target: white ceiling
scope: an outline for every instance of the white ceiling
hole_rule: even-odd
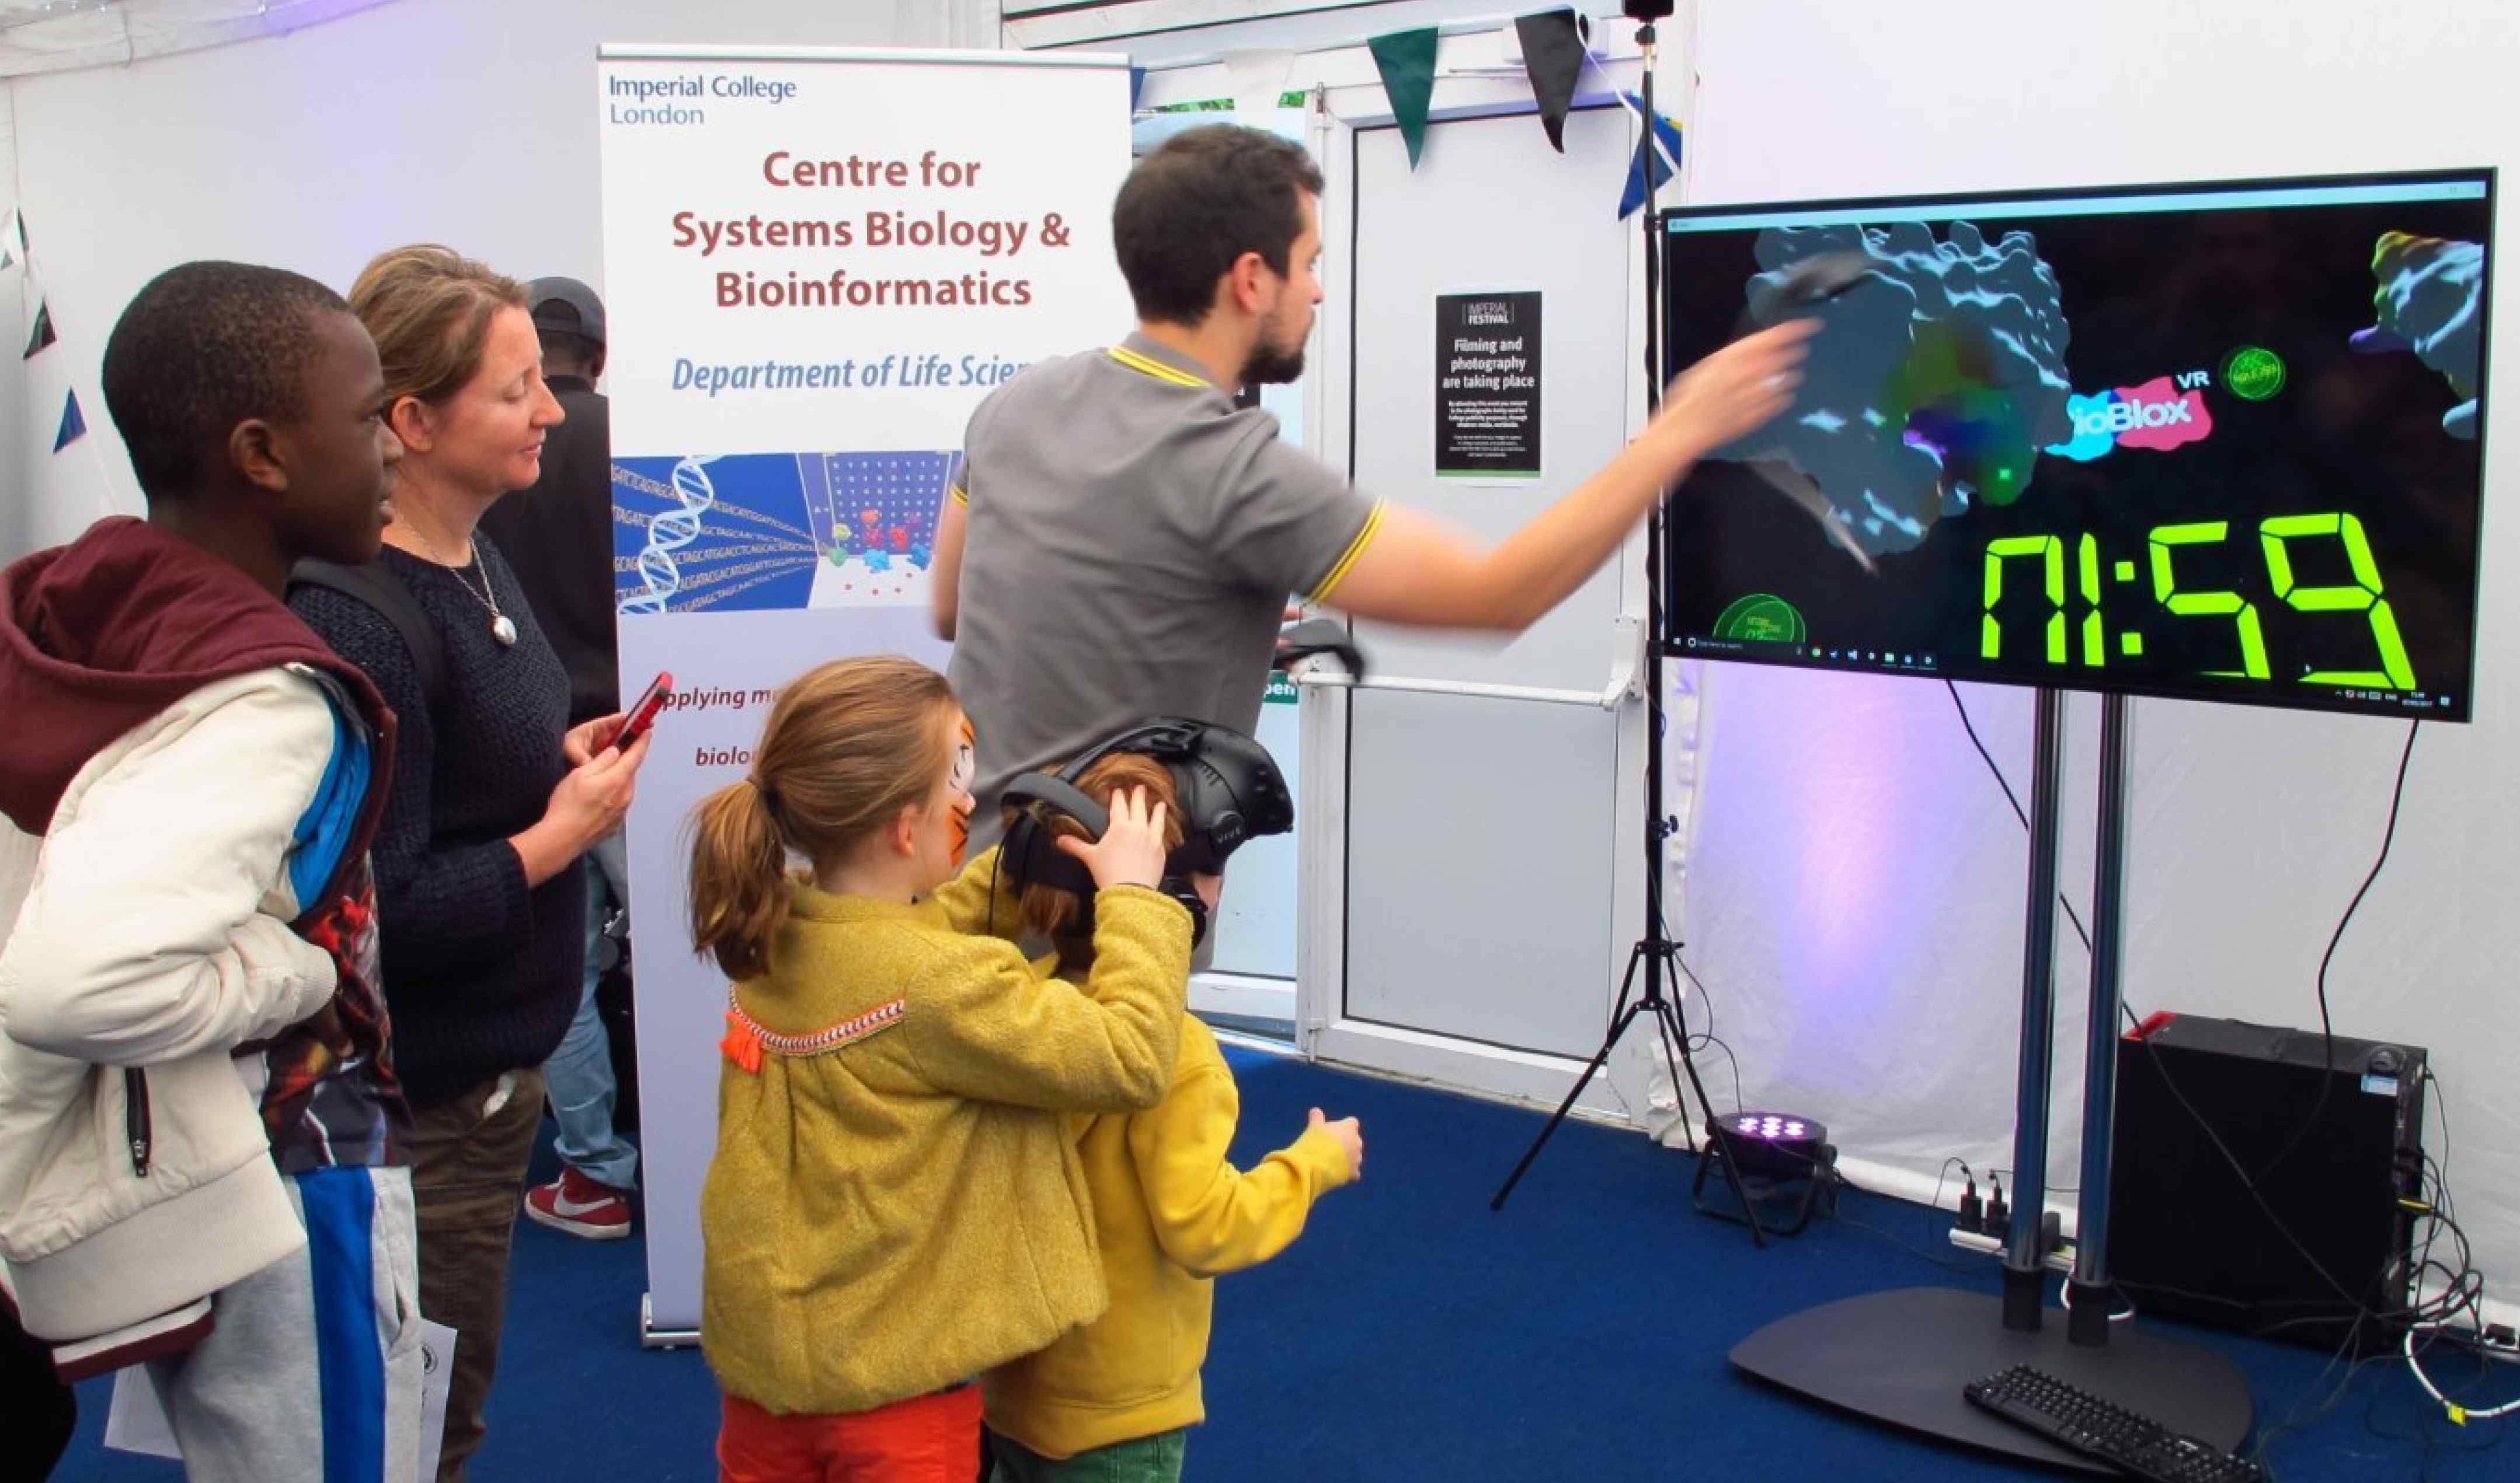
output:
[[[112,66],[285,32],[385,3],[390,0],[0,0],[0,77]]]

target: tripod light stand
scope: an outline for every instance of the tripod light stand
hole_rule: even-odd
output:
[[[1651,1018],[1678,1098],[1685,1140],[1696,1150],[1687,1101],[1691,1092],[1710,1124],[1715,1113],[1693,1062],[1678,1003],[1680,943],[1667,937],[1663,905],[1664,844],[1676,827],[1663,808],[1664,672],[1661,500],[1647,519],[1648,649],[1644,673],[1646,706],[1644,935],[1632,948],[1606,1038],[1581,1076],[1490,1202],[1499,1211],[1632,1024],[1642,1016]],[[1673,14],[1673,0],[1625,0],[1624,13],[1639,23],[1638,38],[1643,61],[1642,99],[1647,204],[1642,214],[1645,243],[1644,269],[1645,354],[1648,417],[1659,408],[1661,393],[1660,340],[1662,218],[1653,205],[1655,22]],[[1757,1245],[1766,1245],[1766,1234],[1730,1144],[1710,1131],[1706,1158],[1720,1167]]]

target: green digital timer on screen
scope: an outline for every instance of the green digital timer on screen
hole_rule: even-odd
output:
[[[2415,691],[2415,676],[2359,517],[2342,512],[2267,517],[2258,527],[2269,589],[2291,613],[2359,614],[2367,623],[2376,669],[2302,670],[2301,684]],[[1980,657],[1993,661],[2003,657],[2004,635],[1995,610],[2002,595],[2007,562],[2038,562],[2039,581],[2052,610],[2036,647],[2047,664],[2068,663],[2070,651],[2085,667],[2105,667],[2110,655],[2108,614],[2118,612],[2117,649],[2128,658],[2143,654],[2143,616],[2126,611],[2138,604],[2109,605],[2096,537],[2086,532],[2076,540],[2076,598],[2084,607],[2078,647],[2069,643],[2064,539],[2053,535],[2016,535],[1988,541],[1984,561],[1984,607]],[[2236,591],[2182,587],[2174,554],[2182,547],[2221,543],[2230,539],[2230,521],[2214,520],[2154,527],[2146,533],[2148,588],[2156,618],[2230,623],[2240,659],[2238,668],[2204,671],[2211,677],[2271,680],[2261,607]],[[2297,582],[2290,551],[2293,543],[2315,539],[2340,542],[2354,578],[2349,584],[2312,586]],[[2136,562],[2117,560],[2110,575],[2118,583],[2138,583]]]
[[[1806,316],[1822,323],[1793,404],[1767,427],[1702,459],[1674,496],[1665,524],[1666,647],[1707,657],[2464,721],[2473,707],[2494,173],[2477,171],[1682,210],[1667,217],[1669,365],[1679,370],[1751,327]]]

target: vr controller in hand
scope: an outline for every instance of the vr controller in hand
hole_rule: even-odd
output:
[[[1109,826],[1108,812],[1076,785],[1095,762],[1111,753],[1142,753],[1163,764],[1173,776],[1184,841],[1169,854],[1160,889],[1191,911],[1196,942],[1203,939],[1208,924],[1206,908],[1191,881],[1192,876],[1221,874],[1230,855],[1246,839],[1287,831],[1292,826],[1292,798],[1273,758],[1254,739],[1233,729],[1185,718],[1156,718],[1131,726],[1073,760],[1057,775],[1030,774],[1011,782],[1002,797],[1010,819],[1000,866],[1019,882],[1065,889],[1078,896],[1081,912],[1076,930],[1090,934],[1096,883],[1084,864],[1057,847],[1051,815],[1066,815],[1098,841]]]
[[[1344,624],[1332,619],[1322,618],[1297,622],[1282,629],[1277,644],[1276,655],[1278,666],[1291,674],[1300,673],[1306,662],[1325,655],[1336,658],[1352,681],[1363,681],[1367,673],[1366,658]]]

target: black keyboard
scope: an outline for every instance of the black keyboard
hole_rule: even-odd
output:
[[[2027,1365],[2019,1365],[1964,1386],[1965,1399],[1992,1414],[2079,1454],[2114,1465],[2130,1475],[2159,1483],[2265,1483],[2269,1476],[2262,1467],[2197,1438],[2183,1435]]]

